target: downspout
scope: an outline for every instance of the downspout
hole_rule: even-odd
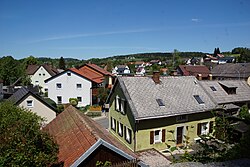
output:
[[[139,120],[135,120],[135,125],[134,138],[134,152],[136,152],[136,137],[137,127],[138,129],[137,125],[139,122]]]

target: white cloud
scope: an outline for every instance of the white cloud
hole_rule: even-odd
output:
[[[194,22],[200,22],[201,20],[197,18],[192,18],[191,21]]]
[[[106,32],[92,33],[76,34],[61,36],[50,37],[46,38],[33,41],[30,43],[36,43],[45,41],[49,41],[65,39],[69,39],[85,37],[98,36],[110,35],[121,34],[126,34],[135,33],[146,32],[157,31],[161,29],[134,29],[136,30],[131,30],[115,31]]]

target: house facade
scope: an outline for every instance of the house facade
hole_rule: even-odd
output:
[[[14,104],[27,109],[35,113],[43,118],[45,118],[45,124],[47,124],[56,118],[56,109],[43,100],[41,97],[35,94],[26,88],[24,87],[22,87],[13,94],[8,100],[14,103]]]
[[[113,135],[129,148],[135,152],[154,148],[160,151],[167,149],[166,145],[175,146],[184,146],[197,140],[199,140],[199,135],[213,132],[214,117],[210,110],[215,109],[216,105],[201,87],[195,77],[163,77],[159,78],[159,75],[154,74],[153,78],[149,77],[119,77],[107,101],[110,105],[109,118],[109,132]]]
[[[33,85],[39,85],[39,87],[41,87],[42,92],[47,92],[47,85],[45,84],[45,80],[57,74],[59,72],[56,69],[49,65],[45,64],[41,65],[28,65],[26,72],[30,78]]]
[[[117,66],[113,69],[112,74],[121,76],[122,75],[129,75],[130,74],[130,70],[128,66],[126,65],[119,65]]]
[[[83,106],[90,105],[91,103],[92,96],[91,89],[93,85],[91,79],[87,77],[87,76],[80,72],[76,69],[68,69],[63,72],[48,79],[46,81],[48,88],[48,97],[54,101],[58,104],[65,104],[69,103],[69,99],[72,98],[77,98],[78,100],[78,106]]]

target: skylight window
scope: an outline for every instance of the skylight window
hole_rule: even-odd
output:
[[[214,86],[210,86],[211,90],[213,91],[217,91],[217,90]]]
[[[199,104],[204,104],[204,102],[199,95],[194,95],[194,97]]]
[[[156,99],[157,102],[159,106],[165,106],[165,105],[162,99]]]

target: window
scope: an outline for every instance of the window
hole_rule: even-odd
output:
[[[154,143],[159,142],[161,142],[161,130],[158,130],[154,131]]]
[[[45,76],[45,73],[43,73],[43,76]]]
[[[116,131],[116,120],[115,119],[111,117],[111,129],[115,131]]]
[[[194,97],[199,104],[204,104],[204,102],[199,95],[194,95]]]
[[[132,133],[131,129],[127,128],[129,127],[124,126],[124,133],[125,137],[124,135],[126,141],[130,144],[131,144],[131,137]]]
[[[66,73],[68,74],[66,75],[71,76],[71,73],[69,72]]]
[[[123,124],[120,122],[119,121],[118,133],[122,138],[123,135]]]
[[[56,87],[57,89],[61,89],[62,88],[62,84],[60,83],[56,83]]]
[[[187,121],[188,119],[187,115],[179,115],[181,116],[177,116],[176,119],[177,122]]]
[[[159,106],[165,106],[165,105],[162,99],[156,99],[157,102]]]
[[[208,124],[209,126],[208,122],[204,122],[206,123],[199,123],[198,126],[197,131],[197,135],[201,135],[208,134],[209,130]]]
[[[125,114],[127,109],[127,101],[125,101],[125,100],[120,98],[117,96],[116,95],[115,106],[116,111],[121,112],[123,114]]]
[[[39,76],[41,76],[41,73],[39,73]]]
[[[77,89],[78,89],[82,88],[82,84],[76,84]]]
[[[78,102],[82,102],[82,97],[77,97]]]
[[[26,101],[27,103],[27,107],[33,107],[33,100],[28,100]]]
[[[57,102],[58,104],[62,104],[62,96],[57,96]]]
[[[153,144],[165,142],[165,137],[166,139],[165,134],[165,129],[160,129],[162,130],[158,130],[150,131],[150,144]]]
[[[214,86],[210,86],[211,90],[213,91],[217,91],[215,87]]]
[[[35,85],[39,85],[39,81],[35,81]]]

